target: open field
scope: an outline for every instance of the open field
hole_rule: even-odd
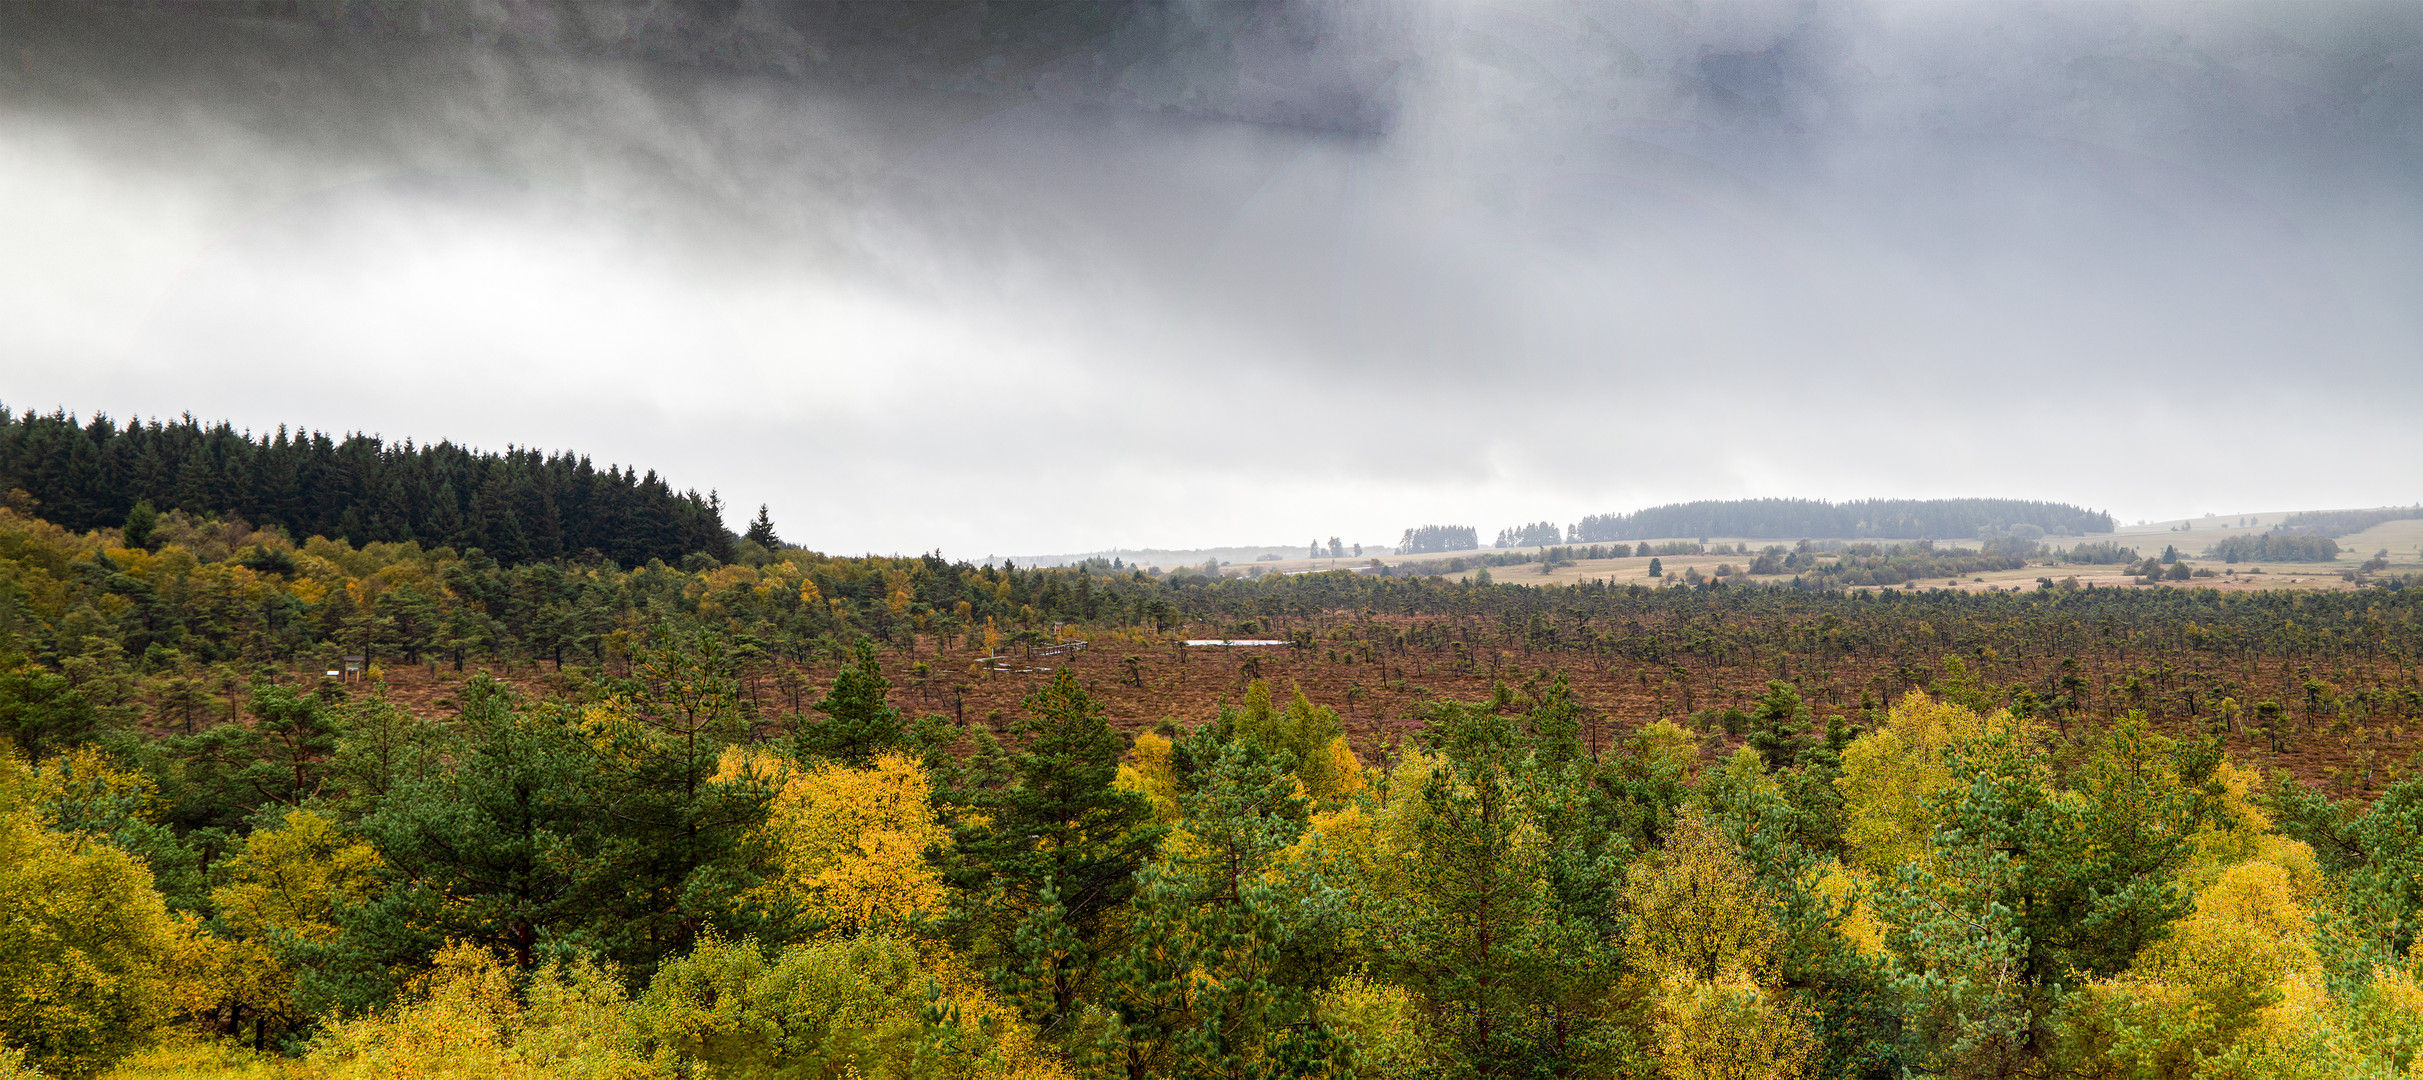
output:
[[[2385,522],[2370,529],[2340,539],[2343,561],[2360,561],[2385,548],[2394,567],[2412,565],[2423,561],[2423,518],[2411,518]]]
[[[2226,536],[2264,532],[2276,526],[2291,515],[2305,511],[2273,510],[2155,521],[2120,525],[2112,534],[2100,534],[2094,539],[2116,539],[2125,542],[2134,542],[2149,538],[2170,537],[2162,542],[2179,543],[2183,534],[2200,548]]]
[[[1966,591],[2036,587],[2038,577],[2077,578],[2079,583],[2103,587],[2205,587],[2235,591],[2265,588],[2329,589],[2352,588],[2339,574],[2383,548],[2390,550],[2390,574],[2423,572],[2423,519],[2393,521],[2340,541],[2345,552],[2335,563],[2255,562],[2229,565],[2201,554],[2210,543],[2235,532],[2261,532],[2255,528],[2177,533],[2154,529],[2051,540],[2060,546],[2107,540],[2139,549],[2142,556],[2157,556],[2166,544],[2177,546],[2192,567],[2213,569],[2218,577],[2140,586],[2122,565],[2077,565],[2033,560],[2026,568],[1914,583],[1919,587],[1955,588]],[[1661,585],[1648,575],[1651,557],[1588,559],[1544,573],[1536,563],[1491,568],[1492,579],[1505,584],[1566,585],[1602,580],[1615,584]],[[1267,573],[1290,574],[1366,568],[1376,561],[1384,566],[1464,560],[1475,565],[1445,577],[1469,581],[1481,557],[1524,553],[1534,549],[1474,549],[1469,551],[1338,559],[1291,559],[1229,565],[1230,574]],[[1745,567],[1752,556],[1725,554],[1657,556],[1669,584],[1679,583],[1689,569],[1713,576],[1720,566]],[[1776,542],[1716,537],[1711,544],[1749,543],[1753,552]],[[1788,582],[1794,574],[1744,576],[1752,582]],[[2263,515],[2274,522],[2285,514]],[[1874,541],[1888,546],[1907,541]],[[1963,546],[1947,540],[1942,546]]]
[[[1132,565],[1168,571],[1201,564],[1204,554],[1217,554],[1230,574],[1293,573],[1477,559],[1537,549],[1484,547],[1457,551],[1308,558],[1292,554],[1296,549],[1242,547],[1159,553],[1143,552],[1123,561]],[[2209,547],[2227,537],[2266,533],[2302,510],[2268,510],[2126,524],[2104,534],[2046,538],[2042,543],[2048,548],[2067,548],[2080,543],[2109,542],[2137,548],[2145,555],[2158,555],[2164,546],[2175,546],[2195,564]],[[2394,520],[2340,540],[2344,561],[2359,562],[2383,548],[2390,551],[2394,572],[2423,568],[2423,518]],[[1538,584],[1646,575],[1647,558],[1593,560],[1580,568],[1562,568]],[[1802,538],[1709,536],[1711,546],[1747,545],[1753,552],[1777,543],[1789,548]],[[1744,560],[1726,555],[1662,557],[1678,573],[1693,566],[1708,574],[1719,563]],[[2242,574],[2261,565],[2266,575],[2285,573],[2302,578],[2319,567],[2314,564],[2249,564],[2239,568]],[[2091,577],[2124,580],[2126,576],[2083,566],[2076,569],[2082,583]],[[2004,585],[2014,576],[2031,582],[2039,573],[1991,575],[1985,584]],[[1974,540],[1946,539],[1936,543],[1950,547],[1975,546]],[[1699,537],[1651,538],[1652,545],[1677,540],[1698,543]],[[1822,542],[1841,543],[1839,538],[1809,537]],[[1907,540],[1870,540],[1888,546]],[[2299,580],[2298,586],[2323,584]],[[1585,549],[1589,544],[1566,545]]]

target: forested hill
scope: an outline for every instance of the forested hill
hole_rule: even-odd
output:
[[[1765,499],[1699,501],[1658,506],[1626,514],[1592,515],[1575,524],[1571,541],[1586,542],[1692,537],[1941,539],[1978,537],[1982,530],[2005,534],[2015,526],[2032,526],[2047,535],[2068,536],[2112,532],[2116,524],[2108,513],[2057,503],[2004,499],[1866,500],[1838,503],[1816,500],[1769,498]]]
[[[65,412],[19,414],[0,409],[0,490],[23,490],[42,518],[77,531],[122,525],[140,501],[159,511],[181,509],[193,515],[236,515],[256,525],[278,525],[297,540],[317,534],[358,544],[407,541],[483,550],[504,564],[560,557],[603,557],[631,567],[655,558],[676,562],[694,551],[729,560],[732,542],[714,499],[675,490],[651,470],[595,469],[587,457],[510,447],[501,455],[449,444],[389,444],[374,436],[279,431],[257,438],[224,422],[205,426],[188,415],[176,421],[118,423],[98,413],[86,423]]]

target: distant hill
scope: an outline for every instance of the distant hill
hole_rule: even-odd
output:
[[[2116,524],[2109,514],[2065,504],[2003,499],[1867,500],[1838,503],[1819,500],[1771,499],[1715,500],[1670,504],[1629,513],[1587,516],[1571,528],[1570,542],[1585,542],[1714,536],[1774,539],[1804,538],[1950,539],[2008,534],[2014,527],[2027,526],[2056,537],[2112,532]]]
[[[1238,564],[1308,558],[1309,544],[1267,545],[1212,546],[1193,548],[1111,548],[1079,553],[1011,555],[1005,559],[1019,568],[1087,566],[1120,568],[1157,566],[1165,568],[1197,566],[1209,560]],[[1332,557],[1325,548],[1321,558],[1360,558],[1393,553],[1388,547],[1356,544],[1346,545],[1344,553]],[[977,562],[988,566],[1003,560],[1003,556],[988,554]]]
[[[387,443],[373,436],[279,431],[257,438],[224,422],[205,426],[188,415],[174,422],[117,423],[100,414],[83,423],[65,412],[11,414],[0,405],[0,490],[24,490],[42,518],[77,531],[122,525],[138,501],[199,515],[237,515],[256,525],[278,525],[298,540],[317,534],[350,542],[417,541],[426,546],[478,547],[504,564],[593,554],[632,567],[657,557],[673,564],[694,551],[729,560],[734,550],[717,503],[692,491],[676,492],[652,471],[594,468],[587,457],[510,447],[502,454],[440,444]]]
[[[2404,507],[2388,507],[2358,510],[2311,511],[2292,514],[2274,530],[2283,534],[2337,538],[2354,534],[2391,520],[2423,518],[2423,505]]]

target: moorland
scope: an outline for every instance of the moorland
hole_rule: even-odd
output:
[[[586,459],[19,415],[0,437],[0,1074],[71,1076],[2390,1076],[2415,1066],[2423,1038],[2423,742],[2421,520],[2279,513],[2054,535],[1924,536],[1653,536],[1222,566],[1019,565],[822,554],[783,542],[768,514],[727,532],[716,501]]]

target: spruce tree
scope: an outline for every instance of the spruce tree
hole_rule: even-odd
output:
[[[771,522],[767,505],[762,503],[754,520],[749,524],[744,538],[770,551],[779,550],[782,545]]]
[[[123,542],[126,547],[149,549],[152,534],[157,524],[157,513],[148,499],[138,499],[128,514],[121,529]]]

